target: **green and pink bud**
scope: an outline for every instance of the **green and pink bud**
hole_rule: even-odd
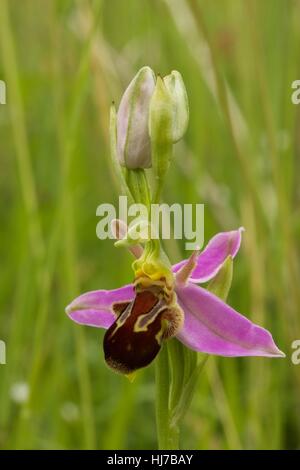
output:
[[[149,111],[150,101],[155,88],[155,76],[150,67],[142,67],[127,88],[121,100],[117,115],[117,151],[120,164],[130,169],[147,168],[151,167],[151,145],[148,127]]]

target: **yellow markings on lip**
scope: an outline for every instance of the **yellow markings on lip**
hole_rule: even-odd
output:
[[[140,277],[136,277],[135,282],[134,280],[134,285],[137,291],[139,290],[143,290],[149,288],[159,288],[161,292],[160,296],[164,297],[165,300],[167,304],[171,304],[173,301],[173,295],[174,293],[173,284],[168,284],[165,277],[159,277],[159,279],[154,281],[154,280],[147,276],[144,275]]]
[[[130,316],[131,312],[131,304],[128,304],[127,306],[119,316],[115,323],[115,327],[113,331],[111,332],[110,337],[111,339],[113,335],[114,336],[118,329],[123,326],[129,316]]]
[[[135,288],[135,298],[128,305],[116,304],[114,309],[121,314],[106,332],[104,338],[103,345],[106,363],[113,369],[124,374],[129,374],[134,371],[148,365],[152,362],[159,352],[162,344],[165,340],[177,334],[183,322],[183,313],[176,301],[176,293],[171,291],[168,299],[163,289],[154,284],[146,290],[139,285]]]
[[[166,320],[162,320],[162,323],[161,328],[157,334],[156,333],[155,338],[159,346],[161,345],[164,335],[165,332],[168,327],[168,322]]]
[[[121,302],[116,302],[112,304],[112,308],[113,312],[117,318],[125,311],[128,306],[132,301],[133,300],[125,300]]]
[[[148,365],[156,356],[160,349],[160,345],[155,337],[162,327],[162,316],[167,307],[166,301],[161,289],[153,287],[153,289],[143,290],[136,289],[136,294],[134,299],[123,311],[120,316],[115,322],[106,332],[104,338],[103,345],[106,363],[113,369],[124,374],[129,374],[134,371]]]
[[[147,331],[150,324],[151,324],[155,321],[157,317],[162,311],[166,309],[166,305],[164,303],[158,302],[158,303],[154,308],[153,310],[145,314],[139,316],[135,322],[133,331],[137,333],[140,332]]]

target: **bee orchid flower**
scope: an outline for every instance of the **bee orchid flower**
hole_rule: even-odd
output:
[[[174,336],[187,347],[199,352],[229,357],[248,356],[285,357],[277,347],[269,331],[255,324],[206,289],[198,285],[209,281],[215,277],[229,257],[235,257],[240,247],[243,228],[234,231],[222,232],[213,237],[201,253],[194,252],[189,259],[185,259],[172,267],[174,278],[173,290],[169,296],[161,289],[159,283],[149,283],[150,286],[131,284],[112,290],[99,290],[88,292],[73,300],[65,311],[75,323],[107,329],[104,339],[104,353],[107,364],[119,372],[128,374],[151,363],[158,353],[164,340]]]

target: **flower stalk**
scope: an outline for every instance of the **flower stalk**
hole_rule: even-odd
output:
[[[171,426],[170,412],[169,405],[170,386],[169,367],[168,346],[165,344],[155,363],[156,401],[155,399],[156,417],[157,437],[159,450],[171,450],[179,448],[179,430],[177,425]]]

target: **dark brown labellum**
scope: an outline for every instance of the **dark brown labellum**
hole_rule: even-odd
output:
[[[166,302],[162,296],[149,289],[137,292],[135,299],[128,304],[118,305],[115,311],[121,312],[118,318],[107,331],[104,338],[104,346],[105,360],[110,367],[121,373],[129,374],[135,370],[149,365],[156,356],[160,350],[163,337],[168,325],[168,320],[164,320],[164,314],[168,309]]]

